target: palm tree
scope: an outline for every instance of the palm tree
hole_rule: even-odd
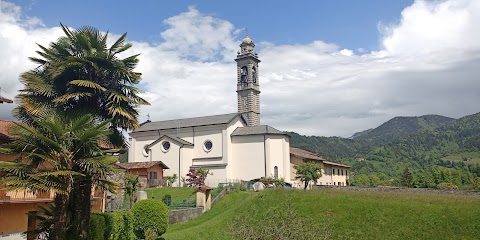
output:
[[[67,114],[52,112],[45,118],[41,119],[33,118],[34,125],[19,124],[11,129],[15,138],[12,142],[1,146],[0,152],[10,154],[17,154],[18,156],[15,162],[0,162],[0,170],[7,175],[1,179],[8,190],[24,190],[36,193],[37,192],[51,191],[55,192],[53,219],[54,224],[50,231],[50,239],[65,239],[67,229],[72,225],[70,213],[68,212],[71,194],[74,189],[76,179],[84,177],[86,173],[102,177],[114,170],[110,167],[116,159],[106,155],[98,146],[97,142],[106,138],[111,131],[108,127],[109,121],[99,123],[90,115],[84,115],[79,117]],[[81,171],[74,170],[79,168]]]
[[[120,129],[133,129],[139,126],[137,106],[150,104],[139,96],[141,90],[133,86],[140,82],[141,74],[133,70],[138,63],[138,55],[122,58],[118,56],[133,46],[126,42],[126,32],[108,48],[107,46],[108,33],[103,34],[93,27],[82,27],[77,30],[70,30],[67,26],[61,25],[65,35],[46,47],[38,45],[41,50],[36,52],[41,56],[29,58],[40,66],[22,74],[21,79],[25,87],[15,100],[20,104],[13,112],[16,117],[29,124],[35,124],[33,118],[46,116],[54,108],[68,113],[85,114],[91,114],[100,120],[110,120],[110,129],[109,142],[117,146],[127,146]],[[92,186],[98,179],[94,173],[85,172],[80,166],[75,166],[74,170],[83,173],[82,177],[77,176],[70,199],[72,207],[72,218],[75,223],[77,235],[81,238],[86,238],[89,229],[90,197]]]
[[[77,30],[70,30],[67,26],[61,25],[65,35],[56,42],[51,43],[48,48],[40,45],[41,51],[36,51],[42,58],[30,57],[32,61],[40,66],[21,75],[21,80],[26,86],[17,97],[19,105],[14,111],[14,115],[23,121],[31,122],[32,117],[41,116],[53,108],[58,108],[62,110],[93,114],[103,120],[111,120],[111,127],[115,133],[110,137],[113,143],[120,146],[125,144],[122,135],[117,129],[133,129],[139,127],[138,118],[139,112],[135,109],[141,105],[148,105],[149,103],[138,95],[143,91],[133,86],[140,82],[141,74],[133,71],[138,63],[138,54],[123,59],[119,58],[119,54],[131,48],[131,43],[125,43],[126,33],[116,40],[111,46],[107,47],[108,32],[103,34],[93,27],[83,27]]]

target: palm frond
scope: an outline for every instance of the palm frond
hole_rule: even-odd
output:
[[[89,80],[73,80],[68,83],[68,84],[73,85],[90,88],[93,89],[98,90],[102,92],[106,91],[107,89],[101,86],[101,85]]]

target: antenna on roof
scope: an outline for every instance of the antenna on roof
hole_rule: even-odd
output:
[[[177,126],[176,127],[176,137],[180,136],[179,135],[179,128],[180,130],[178,121],[176,121]]]
[[[147,113],[147,120],[150,121],[150,115],[151,114]]]

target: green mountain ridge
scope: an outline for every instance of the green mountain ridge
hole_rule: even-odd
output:
[[[303,136],[293,132],[289,133],[291,146],[301,148],[318,154],[332,161],[343,162],[351,165],[353,174],[383,174],[389,177],[399,177],[404,169],[408,167],[416,172],[435,167],[444,167],[469,171],[475,176],[480,177],[480,164],[476,161],[468,162],[447,160],[449,155],[461,156],[464,152],[467,157],[471,152],[480,152],[480,112],[457,119],[450,118],[438,115],[428,115],[417,117],[396,117],[373,129],[357,133],[352,138],[309,136]]]
[[[376,144],[382,144],[393,142],[404,138],[412,134],[422,131],[434,130],[438,128],[452,123],[455,119],[439,115],[423,115],[425,116],[413,117],[396,117],[384,123],[378,127],[373,129],[360,132],[355,134],[350,138],[371,141]]]

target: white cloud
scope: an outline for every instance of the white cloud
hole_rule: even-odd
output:
[[[453,117],[458,117],[479,111],[475,104],[480,101],[480,82],[477,78],[480,74],[480,32],[475,28],[480,19],[480,1],[450,0],[446,1],[417,1],[402,12],[399,23],[380,28],[381,45],[377,51],[367,53],[361,48],[354,51],[318,40],[306,45],[277,45],[267,42],[256,42],[261,62],[260,69],[262,123],[284,130],[296,131],[308,135],[334,135],[349,136],[355,132],[376,126],[395,116],[404,115],[441,114]],[[160,34],[165,41],[154,44],[134,41],[134,47],[130,53],[140,53],[140,63],[137,70],[143,73],[142,87],[147,91],[144,95],[153,105],[141,107],[143,122],[148,112],[153,120],[158,120],[236,112],[236,66],[234,60],[241,37],[238,31],[230,22],[203,14],[193,7],[185,12],[165,20],[168,29]],[[0,46],[3,56],[0,60],[0,86],[7,90],[1,94],[12,97],[21,86],[17,80],[19,73],[33,67],[27,60],[37,49],[33,42],[45,43],[56,39],[61,33],[58,28],[44,28],[35,21],[24,20],[18,7],[0,2],[3,11],[0,17]],[[5,117],[4,106],[0,105],[0,117]],[[17,34],[3,34],[13,31]]]

